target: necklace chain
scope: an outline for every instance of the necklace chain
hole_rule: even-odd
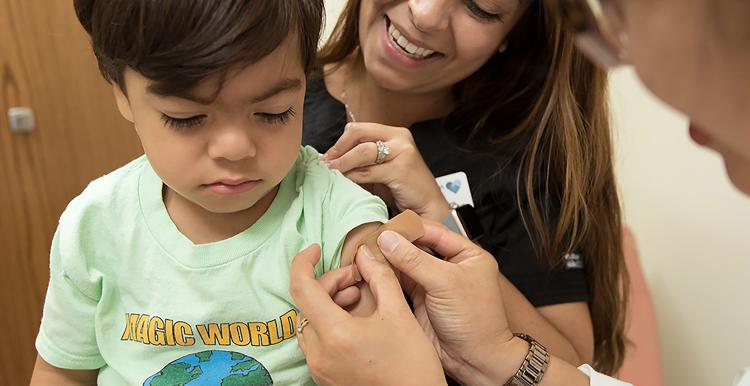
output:
[[[356,118],[354,114],[348,104],[347,99],[346,86],[345,84],[342,88],[341,98],[345,108],[346,113],[350,122],[357,122]]]

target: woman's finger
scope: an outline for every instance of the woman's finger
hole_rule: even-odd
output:
[[[329,271],[323,274],[318,280],[321,285],[331,297],[343,290],[350,288],[362,280],[357,267],[353,264],[348,266],[343,267]]]
[[[344,289],[338,292],[333,295],[333,300],[339,307],[345,308],[353,305],[360,301],[361,295],[360,289],[356,286],[352,286]]]
[[[451,231],[441,224],[423,219],[424,229],[424,235],[418,239],[414,241],[415,245],[428,248],[438,255],[445,257],[448,262],[457,263],[462,259],[470,256],[465,252],[475,250],[479,254],[483,252],[481,248],[463,236]]]
[[[349,122],[346,126],[343,133],[332,147],[325,152],[323,158],[329,160],[337,159],[360,143],[373,142],[380,140],[386,141],[390,140],[399,128],[384,125],[375,123],[359,122]]]
[[[305,327],[302,328],[302,332],[297,331],[296,334],[297,341],[299,346],[306,358],[313,357],[320,354],[321,349],[319,336],[317,332],[312,324],[308,323]]]
[[[336,159],[325,161],[330,168],[338,170],[345,174],[350,170],[375,164],[378,152],[378,148],[376,142],[364,142],[356,145],[351,149]]]
[[[422,250],[407,240],[402,236],[396,232],[390,231],[384,231],[377,239],[378,244],[385,258],[399,271],[413,280],[428,292],[439,287],[447,281],[447,270],[450,269],[452,264],[438,259]]]
[[[376,303],[378,312],[383,313],[389,313],[395,315],[411,315],[411,312],[404,296],[403,291],[395,274],[391,268],[384,262],[378,261],[370,251],[363,245],[358,250],[355,259],[363,278],[368,284]]]
[[[328,325],[345,320],[350,317],[347,312],[334,303],[331,296],[338,284],[346,282],[346,275],[353,278],[351,268],[346,268],[329,272],[321,278],[321,283],[315,277],[314,268],[320,257],[320,245],[314,244],[297,254],[292,263],[290,279],[290,293],[301,313],[305,314],[312,324]]]
[[[350,170],[344,173],[343,173],[347,178],[360,185],[365,184],[382,184],[386,185],[394,180],[396,171],[393,170],[393,166],[387,163],[386,164],[365,166]]]

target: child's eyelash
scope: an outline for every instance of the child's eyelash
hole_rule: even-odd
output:
[[[262,117],[263,120],[270,124],[278,124],[283,125],[288,123],[291,119],[295,117],[296,113],[294,107],[290,107],[289,109],[284,112],[276,114],[268,113],[258,113],[258,115]]]
[[[188,130],[196,127],[200,125],[205,117],[205,115],[199,115],[187,118],[176,118],[169,116],[165,114],[162,114],[162,120],[165,125],[179,131],[184,130]]]
[[[206,116],[204,114],[186,118],[175,118],[162,113],[162,120],[166,126],[168,126],[178,131],[186,131],[201,125],[202,122]],[[270,124],[286,124],[296,115],[296,111],[292,106],[289,109],[281,113],[276,114],[270,113],[258,113],[259,116],[266,122]]]

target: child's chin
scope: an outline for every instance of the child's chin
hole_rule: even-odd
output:
[[[232,203],[212,203],[209,205],[202,206],[208,211],[217,214],[229,214],[241,212],[249,209],[253,207],[257,202],[257,201],[248,202],[246,199],[244,202]]]

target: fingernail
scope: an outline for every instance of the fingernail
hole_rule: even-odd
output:
[[[356,263],[352,263],[350,267],[351,267],[352,274],[355,281],[356,282],[361,282],[362,278],[357,267]]]
[[[392,253],[400,243],[400,239],[394,232],[390,231],[383,231],[379,236],[377,240],[378,244],[383,252]]]
[[[367,259],[371,260],[375,260],[375,258],[373,254],[370,250],[366,245],[363,245],[359,247],[361,252]]]
[[[324,162],[328,160],[328,155],[326,152],[325,154],[321,154],[319,157],[320,160]]]

